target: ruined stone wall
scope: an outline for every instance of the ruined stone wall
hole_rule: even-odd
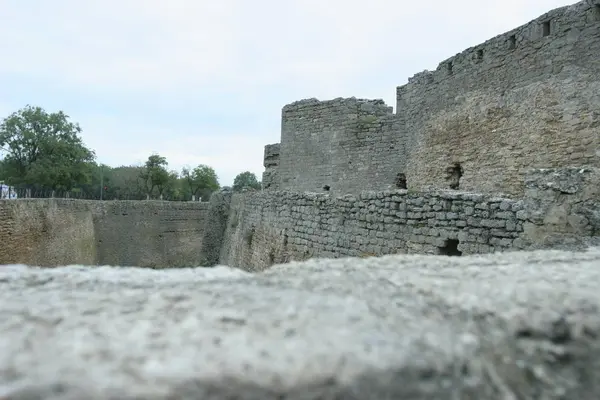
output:
[[[320,257],[366,256],[392,254],[453,254],[458,251],[463,254],[486,253],[513,248],[523,248],[529,245],[520,238],[523,228],[523,206],[521,202],[476,194],[455,192],[412,193],[404,190],[365,192],[357,196],[351,195],[336,197],[325,194],[270,191],[246,195],[235,195],[231,205],[231,212],[226,235],[229,239],[222,252],[221,263],[236,267],[262,269],[276,263]]]
[[[266,145],[264,151],[263,165],[265,169],[262,176],[262,189],[279,189],[279,171],[280,149],[280,143]]]
[[[326,191],[336,194],[342,194],[378,188],[381,182],[393,182],[406,159],[403,146],[404,141],[398,130],[398,119],[393,117],[393,109],[380,100],[365,100],[350,98],[325,101],[310,99],[286,105],[282,112],[282,128],[278,172],[279,184],[274,188],[282,190],[321,192]]]
[[[92,208],[90,202],[62,200],[26,200],[0,200],[0,265],[5,264],[18,263],[41,266],[50,266],[71,264],[94,265],[97,259],[96,246]]]
[[[526,197],[518,200],[457,191],[414,192],[407,190],[364,192],[359,195],[334,196],[320,193],[299,193],[279,191],[266,191],[233,196],[225,238],[221,253],[221,264],[250,269],[264,269],[273,264],[316,257],[334,258],[347,256],[358,257],[392,254],[430,254],[461,255],[536,248],[581,248],[591,244],[600,244],[600,168],[531,169],[526,175]]]
[[[600,0],[586,1],[552,11],[527,24],[467,50],[441,63],[435,71],[421,73],[410,79],[408,84],[397,89],[397,112],[406,122],[405,130],[410,133],[407,168],[408,187],[418,190],[431,186],[442,188],[449,186],[451,177],[448,169],[457,164],[462,168],[461,189],[522,196],[524,188],[524,172],[529,167],[543,168],[588,165],[600,166],[600,35]]]
[[[523,195],[525,171],[530,168],[549,168],[576,165],[600,166],[600,0],[585,0],[574,5],[550,11],[531,22],[462,52],[442,62],[435,71],[426,71],[416,75],[405,85],[397,88],[396,114],[378,100],[336,99],[331,101],[303,100],[283,107],[279,166],[268,167],[268,175],[279,175],[270,187],[279,190],[322,192],[328,185],[332,194],[359,193],[363,190],[383,190],[395,185],[399,174],[405,174],[407,189],[450,188],[519,197]]]
[[[201,265],[205,260],[203,242],[209,207],[208,203],[192,202],[125,201],[94,201],[55,199],[0,200],[0,264],[21,263],[32,265],[49,266],[71,264],[94,265],[132,265],[146,267],[169,267]]]

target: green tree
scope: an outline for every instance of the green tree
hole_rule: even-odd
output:
[[[61,111],[54,113],[49,113],[40,107],[34,107],[29,105],[5,118],[0,125],[0,146],[6,153],[2,162],[2,173],[8,183],[14,185],[45,188],[55,190],[70,190],[74,187],[90,183],[95,154],[83,144],[80,134],[82,130],[78,124],[69,121],[69,117]]]
[[[147,190],[143,181],[139,178],[144,172],[144,167],[132,165],[127,166],[123,165],[109,170],[105,170],[105,179],[108,178],[109,182],[107,186],[107,198],[127,200],[141,200],[146,198],[147,194]]]
[[[145,163],[144,167],[140,173],[139,177],[143,186],[146,190],[147,197],[151,197],[155,190],[158,192],[158,195],[162,195],[170,179],[169,173],[167,169],[168,163],[165,157],[156,154],[152,154]]]
[[[201,198],[205,198],[220,187],[217,175],[213,168],[203,164],[200,164],[192,170],[185,168],[182,169],[181,177],[185,180],[192,196],[196,196],[200,195]]]
[[[245,171],[237,175],[234,180],[233,185],[233,191],[239,191],[246,187],[257,189],[261,189],[261,184],[258,180],[255,174],[249,171]]]

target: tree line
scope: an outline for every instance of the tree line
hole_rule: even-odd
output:
[[[177,201],[207,200],[213,192],[221,188],[216,172],[212,167],[202,164],[177,171],[170,169],[167,159],[159,154],[151,154],[143,165],[126,165],[114,167],[96,162],[96,153],[85,146],[81,138],[82,128],[63,112],[50,113],[39,107],[29,105],[5,117],[0,125],[0,148],[4,156],[0,159],[0,182],[15,188],[22,198],[22,192],[32,197],[49,197],[50,192],[58,196],[62,194],[77,198],[142,200],[147,199],[161,199]],[[235,177],[232,189],[238,191],[246,187],[260,189],[261,185],[255,174],[245,170]]]

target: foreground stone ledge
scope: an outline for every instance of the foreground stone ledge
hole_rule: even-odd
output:
[[[75,266],[45,269],[13,265],[0,267],[0,399],[327,399],[382,399],[386,398],[437,399],[523,399],[527,398],[600,399],[600,248],[582,252],[541,251],[460,257],[420,256],[388,256],[383,258],[320,260],[280,265],[256,275],[226,267],[167,270]]]

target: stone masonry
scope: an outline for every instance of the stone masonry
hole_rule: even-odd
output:
[[[394,190],[337,196],[320,193],[306,193],[275,191],[266,191],[234,196],[230,207],[229,221],[221,251],[221,264],[253,270],[266,268],[274,264],[311,258],[365,257],[392,254],[420,254],[457,255],[475,254],[548,247],[583,248],[600,240],[600,169],[588,168],[532,170],[527,176],[527,196],[519,200],[466,192],[445,190],[425,192],[413,192],[409,190]]]
[[[312,99],[295,102],[283,107],[279,167],[268,166],[269,188],[273,190],[327,192],[337,195],[393,188],[400,177],[406,178],[407,188],[413,190],[456,188],[517,198],[523,196],[526,171],[531,168],[556,168],[580,165],[600,167],[600,0],[585,0],[572,5],[553,10],[526,24],[464,51],[440,63],[436,71],[425,71],[410,78],[408,84],[398,87],[395,113],[380,100],[342,99],[323,101]]]

